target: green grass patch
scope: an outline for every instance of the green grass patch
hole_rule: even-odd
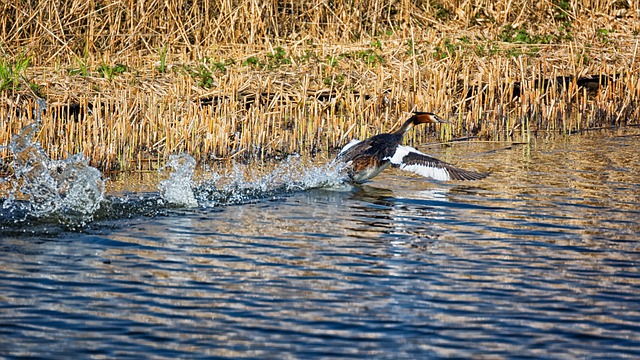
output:
[[[167,46],[165,44],[163,47],[159,49],[159,54],[160,62],[159,66],[156,67],[156,70],[160,73],[166,73],[167,69],[166,62],[166,58],[168,50]]]
[[[103,64],[97,67],[96,71],[100,77],[105,78],[108,80],[112,80],[115,76],[120,75],[129,70],[126,65],[118,63],[119,64],[111,65]]]
[[[28,57],[23,54],[13,61],[4,58],[0,59],[0,92],[8,91],[11,92],[22,90],[21,79],[24,77],[30,61],[31,57]],[[27,82],[30,87],[32,86]]]

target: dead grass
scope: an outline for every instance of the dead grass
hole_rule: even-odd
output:
[[[19,128],[32,121],[35,93],[46,98],[49,104],[38,138],[51,157],[57,158],[83,151],[94,165],[106,170],[140,169],[161,166],[169,154],[187,151],[199,161],[211,161],[222,158],[265,159],[294,153],[327,155],[352,138],[361,138],[392,129],[413,110],[432,110],[453,121],[454,126],[416,131],[410,141],[424,142],[437,135],[441,140],[468,136],[480,139],[526,141],[540,132],[566,134],[590,128],[638,123],[640,88],[638,55],[640,4],[626,1],[541,2],[441,1],[273,1],[241,0],[212,2],[39,1],[22,3],[2,2],[0,25],[0,56],[8,62],[30,56],[30,67],[19,75],[20,85],[0,92],[0,144],[7,144]]]

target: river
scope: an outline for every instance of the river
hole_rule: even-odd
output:
[[[330,359],[511,358],[601,359],[640,358],[640,130],[632,128],[597,132],[557,139],[534,138],[528,146],[504,143],[467,143],[419,149],[467,169],[492,172],[488,178],[474,182],[436,182],[391,169],[361,186],[343,185],[340,171],[324,164],[328,159],[307,162],[295,158],[255,179],[248,179],[249,165],[224,172],[194,170],[195,163],[186,155],[173,158],[171,176],[143,184],[138,176],[122,174],[103,183],[95,172],[72,172],[71,185],[86,175],[79,196],[71,197],[74,187],[67,184],[63,198],[68,205],[56,208],[46,195],[19,196],[16,184],[34,181],[32,177],[5,179],[0,220],[0,356],[9,359],[36,358],[156,359],[169,358]],[[76,158],[50,166],[84,169],[82,159]]]

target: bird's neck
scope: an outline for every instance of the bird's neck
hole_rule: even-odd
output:
[[[406,121],[405,122],[400,128],[393,133],[394,135],[398,135],[402,137],[412,128],[415,126],[413,117],[412,117]]]

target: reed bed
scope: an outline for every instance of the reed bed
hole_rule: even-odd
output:
[[[162,167],[168,155],[186,151],[201,162],[229,159],[246,160],[280,158],[292,153],[328,156],[351,138],[362,138],[393,129],[413,110],[430,110],[450,120],[453,125],[415,130],[410,141],[416,143],[457,138],[526,141],[539,134],[568,134],[593,128],[638,124],[640,117],[639,40],[640,4],[633,1],[540,1],[534,5],[527,1],[512,1],[496,4],[490,1],[286,1],[229,0],[213,2],[101,1],[54,2],[45,0],[20,3],[2,2],[0,25],[0,145],[7,144],[22,127],[34,120],[35,97],[45,97],[50,108],[43,114],[39,142],[54,159],[84,151],[93,165],[105,170],[130,170]],[[0,156],[7,157],[7,149],[0,148]]]

